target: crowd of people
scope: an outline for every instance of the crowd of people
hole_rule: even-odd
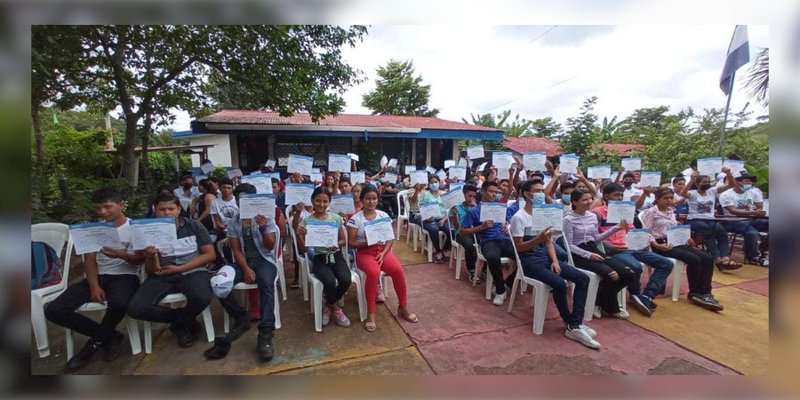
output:
[[[167,185],[158,188],[147,217],[175,218],[178,241],[167,255],[155,246],[133,252],[130,242],[130,219],[124,214],[125,199],[114,189],[97,190],[91,198],[99,218],[114,224],[125,249],[106,248],[84,256],[85,279],[71,286],[45,309],[46,319],[90,337],[81,350],[66,363],[69,373],[84,367],[102,349],[107,362],[118,357],[124,336],[115,327],[126,316],[145,321],[168,323],[180,347],[192,347],[202,328],[196,318],[216,297],[234,321],[231,330],[204,353],[209,359],[224,358],[232,343],[250,328],[251,319],[259,321],[256,354],[265,362],[274,356],[273,332],[275,328],[274,303],[278,261],[285,243],[295,234],[297,253],[308,257],[310,272],[323,284],[322,324],[352,325],[340,301],[351,286],[351,267],[364,272],[367,316],[362,327],[370,332],[376,331],[376,304],[386,299],[380,273],[390,276],[398,302],[397,316],[413,323],[420,319],[410,310],[403,266],[392,250],[394,241],[369,243],[364,229],[372,220],[395,219],[406,205],[397,198],[407,198],[409,221],[428,233],[436,264],[449,261],[452,238],[464,249],[469,281],[478,283],[491,273],[494,287],[493,305],[503,306],[517,273],[503,268],[501,258],[519,259],[525,276],[548,284],[565,327],[565,336],[593,349],[600,349],[597,332],[583,323],[591,272],[601,277],[592,313],[626,319],[630,315],[619,302],[618,292],[626,290],[635,309],[648,317],[657,310],[656,297],[663,293],[675,259],[686,263],[690,302],[718,313],[724,309],[712,293],[711,279],[715,268],[728,272],[743,265],[732,260],[728,232],[743,235],[745,263],[767,266],[768,230],[763,194],[755,187],[756,178],[744,172],[723,168],[718,176],[699,175],[696,165],[657,187],[640,185],[640,171],[619,170],[616,179],[590,179],[579,170],[569,175],[548,160],[543,171],[529,171],[517,157],[504,180],[490,162],[481,170],[462,151],[458,165],[467,166],[465,179],[428,173],[428,183],[414,182],[395,167],[384,166],[374,175],[367,174],[363,182],[352,183],[350,173],[326,172],[318,182],[311,182],[310,176],[293,173],[283,179],[271,178],[276,211],[245,218],[239,216],[240,197],[258,192],[255,186],[238,178],[208,176],[196,182],[191,173],[181,177],[178,188]],[[259,287],[249,298],[251,315],[239,304],[231,291],[215,291],[212,274],[223,272],[225,264],[233,267],[233,283],[246,282]],[[534,208],[548,203],[563,206],[563,225],[532,232]],[[327,247],[305,245],[309,227],[319,223],[335,226],[339,236]],[[637,210],[633,221],[608,222],[609,201],[634,201]],[[286,204],[286,187],[292,183],[312,183],[315,187],[308,203]],[[105,302],[109,308],[99,324],[75,311],[88,301]],[[648,229],[649,243],[645,248],[628,249],[625,233],[638,228]],[[668,243],[668,229],[683,223],[690,225],[693,236],[685,244]],[[507,209],[503,220],[481,220],[481,207],[500,203]],[[330,212],[332,196],[352,195],[353,209],[348,212]],[[186,307],[174,309],[159,303],[167,294],[179,292],[187,297]],[[442,196],[454,188],[462,192],[464,201],[448,209]],[[438,204],[438,213],[423,219],[419,205]],[[303,278],[295,256],[292,288],[300,287]],[[640,283],[644,264],[654,269],[644,286]],[[478,247],[486,263],[479,271]],[[715,220],[717,214],[740,218]],[[257,173],[274,172],[266,164]],[[567,283],[573,284],[569,303]]]

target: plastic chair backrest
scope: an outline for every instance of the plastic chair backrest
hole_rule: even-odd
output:
[[[39,223],[31,226],[31,240],[43,242],[55,250],[60,256],[70,238],[69,228],[68,225],[59,223]]]
[[[292,242],[292,247],[294,250],[295,259],[298,260],[300,259],[299,247],[298,244],[295,229],[294,231],[292,223],[293,221],[293,215],[287,215],[287,226]]]

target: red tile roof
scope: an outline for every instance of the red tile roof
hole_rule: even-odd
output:
[[[629,144],[607,143],[603,143],[601,144],[597,144],[597,146],[602,148],[609,152],[614,152],[620,155],[630,155],[633,150],[644,152],[645,150],[645,146],[640,144]]]
[[[504,140],[504,147],[505,147],[519,153],[538,151],[543,151],[547,153],[547,156],[558,156],[563,152],[560,147],[560,143],[556,141],[544,138],[534,137],[506,137]]]
[[[455,130],[490,131],[496,132],[501,131],[497,129],[440,119],[433,117],[382,115],[340,114],[336,116],[329,116],[319,120],[316,124],[324,126],[348,126],[386,128],[409,128]],[[296,113],[290,117],[281,117],[278,112],[251,110],[223,110],[211,115],[196,120],[200,122],[209,123],[249,124],[266,125],[314,125],[309,113]]]

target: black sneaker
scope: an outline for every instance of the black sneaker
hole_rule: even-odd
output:
[[[657,307],[658,307],[656,303],[654,302],[652,297],[646,295],[642,295],[642,300],[644,300],[646,306],[652,310],[650,311],[655,311]]]
[[[261,333],[259,333],[256,349],[257,354],[262,361],[270,361],[274,356],[274,347],[272,344],[272,335]]]
[[[236,320],[233,325],[229,333],[224,337],[229,343],[234,341],[238,339],[244,332],[250,329],[250,323],[246,316]]]
[[[177,345],[182,348],[189,348],[194,345],[195,339],[191,332],[190,332],[189,328],[180,326],[177,327],[173,325],[174,326],[170,326],[170,329],[176,337]]]
[[[125,336],[118,331],[114,331],[112,338],[108,342],[103,344],[104,352],[103,360],[106,362],[112,362],[118,358],[121,354],[122,344]]]
[[[721,311],[725,308],[721,305],[709,294],[702,295],[698,294],[689,294],[689,300],[694,303],[704,308],[714,311]]]
[[[476,284],[480,283],[481,281],[480,277],[477,276],[474,270],[472,271],[467,270],[469,281]]]
[[[79,370],[89,364],[94,356],[102,347],[102,342],[97,341],[90,339],[78,353],[70,359],[68,361],[66,367],[66,372],[71,373]]]
[[[643,314],[647,316],[652,316],[652,310],[647,306],[645,296],[635,294],[630,296],[632,304],[634,305],[636,309],[640,311]]]

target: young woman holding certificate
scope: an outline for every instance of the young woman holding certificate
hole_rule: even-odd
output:
[[[402,265],[392,251],[393,240],[375,240],[373,236],[379,233],[368,226],[383,223],[389,224],[387,233],[391,233],[391,221],[385,212],[377,210],[378,198],[378,190],[368,184],[361,192],[360,199],[364,209],[352,216],[346,224],[351,248],[357,249],[356,260],[358,268],[366,273],[366,280],[365,284],[368,315],[364,326],[367,331],[372,332],[376,329],[376,304],[378,283],[381,270],[391,277],[399,303],[397,315],[410,322],[414,323],[418,322],[417,316],[409,311],[407,307],[406,281]],[[380,239],[390,239],[386,236]],[[372,222],[384,220],[386,222]]]
[[[426,204],[437,203],[439,207],[439,211],[438,216],[431,217],[421,222],[423,228],[428,234],[433,246],[434,252],[434,256],[436,263],[441,263],[445,261],[448,256],[451,245],[449,231],[450,227],[446,216],[448,211],[443,202],[441,197],[442,193],[439,178],[435,176],[430,176],[428,190],[422,193],[419,200],[419,204]],[[440,244],[439,235],[440,231],[445,233],[445,244]]]
[[[686,263],[689,286],[688,299],[693,303],[705,308],[715,311],[722,311],[723,308],[711,293],[711,283],[714,266],[714,257],[707,253],[696,248],[691,238],[684,243],[668,243],[668,230],[678,225],[673,209],[674,193],[672,189],[663,187],[655,191],[656,202],[654,207],[649,208],[640,214],[640,218],[644,227],[649,230],[658,243],[651,246],[654,252],[663,256],[677,259]]]
[[[327,211],[330,202],[331,196],[326,187],[315,188],[312,194],[313,213],[301,221],[297,228],[297,237],[301,254],[307,251],[306,242],[314,243],[319,239],[323,241],[330,241],[332,245],[327,247],[315,246],[312,264],[312,273],[322,282],[324,296],[328,306],[323,308],[323,315],[322,322],[323,326],[328,324],[333,313],[335,321],[340,326],[347,327],[351,322],[337,303],[345,295],[351,284],[351,278],[350,271],[343,257],[341,249],[346,244],[343,230],[344,220],[338,215],[332,214]],[[318,237],[307,237],[309,230],[313,229],[318,232],[325,232],[324,225],[331,225],[335,227],[337,238]],[[317,226],[323,229],[316,230]]]

